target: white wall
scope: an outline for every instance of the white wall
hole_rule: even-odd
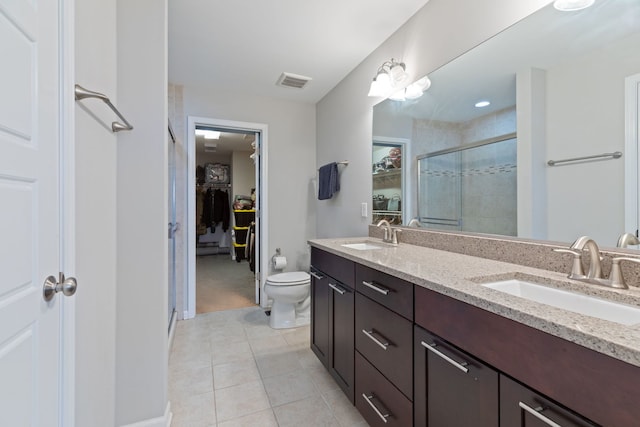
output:
[[[125,425],[145,421],[148,426],[167,424],[163,418],[167,405],[168,347],[167,232],[167,182],[168,172],[167,145],[168,141],[167,122],[168,118],[167,43],[167,0],[117,0],[118,92],[118,107],[134,126],[134,131],[119,133],[118,138],[117,169],[117,268],[116,425]],[[111,287],[101,291],[113,292]]]
[[[528,0],[524,1],[496,0],[475,1],[463,0],[432,0],[367,58],[324,98],[317,105],[317,166],[336,160],[349,160],[350,164],[341,173],[341,190],[333,199],[317,202],[317,236],[321,237],[366,235],[370,218],[360,218],[360,204],[364,202],[370,203],[372,187],[371,178],[372,106],[380,99],[366,97],[370,83],[379,65],[393,57],[406,63],[408,72],[414,80],[432,71],[493,35],[547,4],[550,0]]]
[[[232,182],[233,194],[230,196],[233,202],[234,195],[242,195],[251,196],[251,188],[256,188],[255,171],[255,165],[252,159],[250,158],[251,152],[239,151],[234,151],[232,155],[232,162],[231,166],[232,170]]]
[[[316,178],[315,143],[315,105],[218,92],[184,86],[184,108],[186,116],[195,116],[216,119],[257,123],[264,123],[268,125],[268,169],[268,175],[265,183],[268,188],[268,213],[269,253],[265,255],[270,257],[278,246],[289,259],[287,270],[309,268],[309,251],[306,241],[315,236],[315,195],[312,180]]]
[[[75,426],[114,426],[115,390],[116,240],[116,161],[117,139],[109,128],[114,115],[98,100],[87,100],[75,104],[75,182],[76,190],[75,233],[76,273],[78,288],[76,295],[76,313]],[[118,106],[116,56],[116,6],[114,0],[75,1],[75,81],[86,88],[107,94]]]
[[[546,148],[548,159],[563,159],[624,150],[625,135],[624,110],[624,77],[640,72],[640,56],[628,54],[636,50],[640,42],[640,36],[636,35],[618,44],[601,49],[570,63],[547,70],[547,117]],[[572,242],[579,235],[589,235],[604,246],[615,246],[619,234],[635,230],[624,230],[624,159],[612,160],[552,167],[547,167],[548,212],[547,217],[549,233],[556,240]],[[581,219],[575,220],[576,214]]]

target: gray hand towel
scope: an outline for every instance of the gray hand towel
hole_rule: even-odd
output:
[[[336,162],[332,162],[319,168],[319,185],[318,200],[324,200],[332,198],[333,194],[338,191],[340,188],[338,176],[338,166]]]

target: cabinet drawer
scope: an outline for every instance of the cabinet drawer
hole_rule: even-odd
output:
[[[354,287],[355,269],[355,263],[349,260],[322,250],[312,247],[311,252],[311,265],[315,268],[345,284],[352,288]]]
[[[357,351],[355,355],[356,373],[356,386],[355,401],[356,407],[370,426],[404,426],[409,427],[413,425],[413,404],[366,360]]]
[[[413,377],[411,369],[413,357],[413,325],[409,321],[379,304],[360,294],[356,293],[356,349],[370,362],[389,380],[411,400],[413,399]]]
[[[356,264],[355,281],[357,290],[368,297],[403,316],[409,320],[413,321],[413,285],[410,283],[395,277],[368,267]]]
[[[565,427],[595,427],[595,425],[554,402],[504,375],[500,375],[500,427],[532,427],[537,426],[544,427],[558,425]]]

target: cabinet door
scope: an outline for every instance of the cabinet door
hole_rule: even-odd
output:
[[[328,277],[323,273],[312,268],[311,272],[311,348],[321,362],[327,367],[329,366],[329,303],[330,289],[328,285]]]
[[[500,427],[507,427],[594,427],[595,425],[581,417],[530,389],[501,374],[500,376]]]
[[[415,395],[414,404],[415,426],[446,427],[499,427],[498,372],[435,336],[416,326],[414,331]]]
[[[329,303],[329,371],[353,404],[354,398],[354,353],[355,349],[354,324],[354,293],[351,288],[329,277],[328,286],[330,288]]]

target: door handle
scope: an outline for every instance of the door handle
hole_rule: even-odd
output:
[[[77,281],[74,277],[65,278],[64,274],[61,271],[59,274],[59,280],[56,280],[55,276],[51,275],[46,278],[43,285],[43,297],[46,302],[52,300],[56,293],[62,292],[66,296],[71,296],[75,294],[77,287]]]

